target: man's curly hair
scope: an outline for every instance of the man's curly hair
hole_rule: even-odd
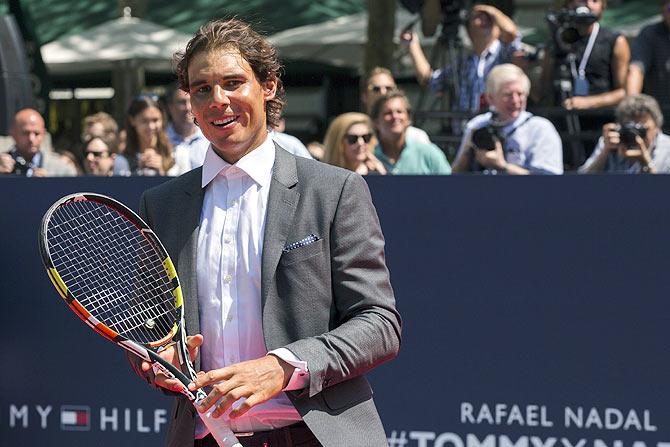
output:
[[[226,20],[214,20],[201,27],[187,45],[185,50],[176,53],[174,57],[179,88],[189,93],[188,66],[194,55],[203,51],[207,52],[222,48],[230,47],[238,50],[242,56],[250,65],[257,79],[261,83],[270,80],[276,81],[277,87],[276,93],[274,98],[266,102],[266,120],[268,125],[273,127],[278,124],[284,103],[285,93],[280,76],[282,67],[278,60],[277,51],[265,38],[252,29],[250,25],[237,19],[230,19]]]

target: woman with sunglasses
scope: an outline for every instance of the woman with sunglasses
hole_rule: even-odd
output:
[[[330,164],[348,169],[363,175],[373,174],[386,175],[387,171],[379,160],[373,155],[374,137],[372,122],[366,114],[352,112],[340,115],[333,120],[326,133],[324,141],[325,150],[324,161]]]
[[[127,137],[125,153],[129,163],[131,172],[135,175],[156,176],[177,176],[190,170],[190,163],[176,163],[173,154],[173,150],[167,137],[165,113],[157,99],[149,96],[139,96],[132,100],[129,106],[126,119],[126,125]]]

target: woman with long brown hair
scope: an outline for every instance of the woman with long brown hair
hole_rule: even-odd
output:
[[[151,176],[158,175],[180,175],[191,167],[185,167],[175,164],[172,147],[169,142],[166,131],[166,116],[162,106],[154,97],[143,95],[135,98],[130,103],[126,116],[126,125],[127,137],[125,155],[128,160],[133,175],[147,175]]]

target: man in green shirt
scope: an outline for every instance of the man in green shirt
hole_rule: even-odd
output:
[[[394,90],[382,96],[376,100],[371,110],[371,116],[376,129],[379,142],[375,149],[375,155],[384,165],[389,173],[398,175],[443,174],[451,174],[451,168],[443,152],[433,144],[422,143],[406,138],[407,129],[411,124],[409,100],[401,90]]]

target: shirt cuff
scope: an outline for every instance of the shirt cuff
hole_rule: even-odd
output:
[[[309,384],[310,373],[307,366],[307,362],[302,361],[289,350],[286,348],[279,348],[268,352],[268,353],[276,356],[293,366],[295,369],[286,387],[281,391],[291,391],[306,388]]]

